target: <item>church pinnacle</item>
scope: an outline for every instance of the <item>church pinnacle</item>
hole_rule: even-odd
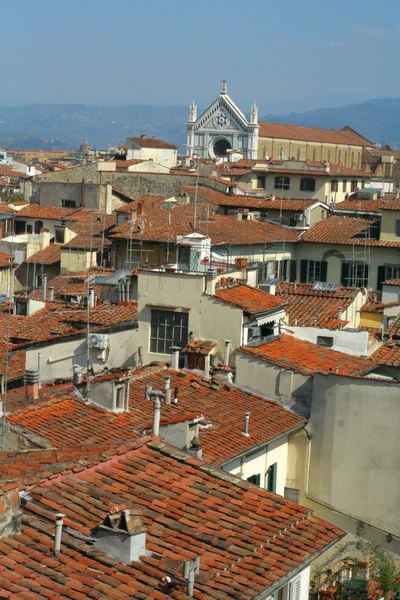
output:
[[[189,115],[189,122],[195,122],[197,119],[197,107],[194,100],[193,101],[190,106]]]
[[[258,122],[258,108],[254,101],[254,103],[251,108],[250,117],[250,123],[253,124],[257,124]]]
[[[222,95],[226,95],[227,93],[227,83],[225,79],[223,79],[222,82],[221,86],[221,90],[220,94]]]

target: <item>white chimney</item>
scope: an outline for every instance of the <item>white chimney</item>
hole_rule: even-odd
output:
[[[230,349],[231,341],[229,340],[225,340],[224,355],[224,366],[228,366],[229,365],[229,361]]]
[[[173,346],[172,348],[171,346],[171,363],[170,368],[173,370],[179,370],[179,358],[180,348],[178,347]]]
[[[343,308],[339,307],[341,308],[338,308],[338,320],[342,320],[343,318]]]
[[[47,298],[47,285],[48,277],[47,275],[43,275],[42,280],[42,301],[45,302],[46,302]]]
[[[48,289],[48,301],[53,301],[54,299],[54,294],[55,288],[51,286]]]
[[[247,436],[248,438],[249,434],[249,424],[250,412],[246,412],[245,414],[244,425],[243,435]]]
[[[63,517],[65,517],[65,514],[58,512],[56,514],[55,530],[55,534],[53,552],[54,556],[58,556],[60,552],[61,547],[61,543],[63,523]]]
[[[142,512],[140,509],[124,510],[118,510],[116,506],[113,513],[113,509],[109,512],[103,522],[97,529],[97,538],[95,543],[97,548],[115,559],[119,562],[129,565],[134,561],[138,561],[142,555],[146,553],[146,530],[142,518]]]
[[[152,433],[154,436],[158,436],[160,427],[161,407],[161,393],[157,391],[151,391],[151,397],[153,401],[153,412]]]
[[[164,400],[166,404],[171,404],[171,388],[170,386],[171,378],[170,376],[166,376],[164,379],[164,396],[165,394]]]
[[[95,304],[95,291],[93,287],[89,288],[89,296],[88,300],[89,304],[89,308],[93,308]]]

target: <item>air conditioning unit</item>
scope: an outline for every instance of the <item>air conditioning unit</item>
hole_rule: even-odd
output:
[[[109,346],[109,338],[108,334],[90,334],[89,337],[89,347],[92,348],[98,348],[103,350]]]

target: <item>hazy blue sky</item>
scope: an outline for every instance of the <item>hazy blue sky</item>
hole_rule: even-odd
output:
[[[218,93],[221,79],[227,78],[229,94],[247,111],[249,102],[256,100],[264,112],[270,110],[275,112],[343,104],[370,98],[400,96],[398,57],[400,53],[400,0],[336,0],[332,2],[317,0],[256,0],[245,2],[241,0],[164,1],[110,0],[2,0],[0,4],[2,49],[0,103],[56,102],[98,104],[144,103],[186,105],[194,98],[202,106],[208,105]]]

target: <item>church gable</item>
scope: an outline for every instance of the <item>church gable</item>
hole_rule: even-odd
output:
[[[241,117],[233,107],[226,97],[221,96],[214,101],[214,102],[199,118],[194,124],[194,129],[197,131],[205,129],[215,131],[222,131],[226,130],[235,131],[247,131],[248,123],[246,119]]]

